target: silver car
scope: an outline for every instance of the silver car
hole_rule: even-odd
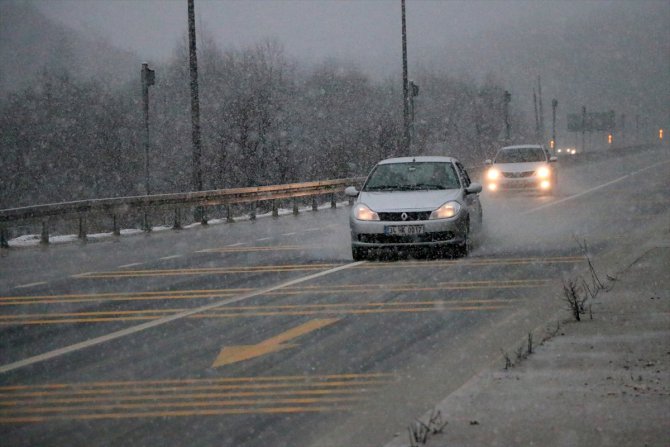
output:
[[[494,193],[502,190],[523,189],[530,189],[552,194],[557,187],[558,175],[555,163],[558,159],[550,155],[543,145],[517,145],[500,148],[494,160],[486,160],[485,164],[489,166],[485,173],[485,183],[489,192]]]
[[[360,192],[349,186],[345,191],[346,195],[357,198],[350,215],[352,254],[354,260],[363,260],[375,249],[391,248],[402,251],[419,248],[437,249],[454,247],[460,255],[466,255],[470,247],[470,233],[480,229],[482,220],[482,210],[478,195],[483,188],[480,184],[472,183],[465,169],[459,161],[451,157],[424,156],[387,159],[378,163],[371,171]]]

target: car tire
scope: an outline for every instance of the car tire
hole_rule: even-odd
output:
[[[354,262],[362,261],[367,259],[367,249],[362,248],[358,247],[352,247],[352,257]]]
[[[471,244],[470,229],[469,220],[466,224],[465,231],[463,237],[464,240],[456,246],[456,257],[466,257],[469,253],[471,249]]]

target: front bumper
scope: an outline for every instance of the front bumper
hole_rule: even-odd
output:
[[[422,220],[404,222],[400,221],[361,221],[351,218],[350,222],[352,247],[376,248],[407,247],[437,247],[465,243],[465,238],[467,223],[466,213],[461,212],[457,217],[450,219]],[[423,225],[424,230],[421,234],[411,235],[385,235],[385,227],[397,225]]]
[[[549,178],[544,178],[542,179],[535,177],[513,179],[515,178],[504,178],[494,181],[486,180],[486,190],[490,192],[495,192],[501,190],[527,190],[532,189],[542,191],[552,190],[554,187],[554,182]]]

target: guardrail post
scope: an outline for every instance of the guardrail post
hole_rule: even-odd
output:
[[[145,212],[143,215],[143,219],[142,230],[146,232],[151,232],[152,230],[152,228],[148,214],[148,213]]]
[[[251,203],[250,220],[255,220],[256,218],[257,202],[253,202]]]
[[[173,228],[174,230],[178,230],[182,229],[181,218],[181,208],[176,207],[174,211],[174,221]]]
[[[79,218],[79,225],[78,238],[83,241],[86,241],[87,237],[86,219],[84,215],[80,213]]]
[[[312,198],[312,209],[313,211],[317,211],[318,209],[318,205],[317,198],[318,197],[314,196]]]
[[[113,227],[113,235],[116,236],[120,236],[121,234],[119,225],[118,220],[118,216],[115,214],[112,215]]]
[[[3,225],[4,226],[0,226],[0,247],[3,248],[9,248],[9,244],[8,242],[9,236],[7,228]]]
[[[207,210],[204,206],[201,207],[200,216],[200,224],[204,226],[208,225],[208,221]]]
[[[276,199],[272,200],[272,217],[277,217],[279,216],[278,209],[278,204]]]
[[[336,208],[336,203],[335,194],[333,193],[331,194],[330,195],[330,202],[331,208]]]
[[[48,220],[43,220],[42,223],[40,239],[40,244],[45,244],[43,245],[49,244],[49,237]]]
[[[227,204],[226,207],[226,221],[229,223],[233,223],[234,221],[234,219],[232,213],[232,208],[230,204]]]
[[[293,201],[293,213],[294,215],[298,215],[299,214],[299,210],[297,198],[294,198]]]

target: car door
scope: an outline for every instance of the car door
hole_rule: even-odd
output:
[[[482,222],[482,209],[478,194],[464,194],[464,200],[469,212],[471,225],[475,225],[479,228]],[[456,162],[455,165],[462,184],[464,189],[470,186],[472,182],[467,172],[460,162]]]

